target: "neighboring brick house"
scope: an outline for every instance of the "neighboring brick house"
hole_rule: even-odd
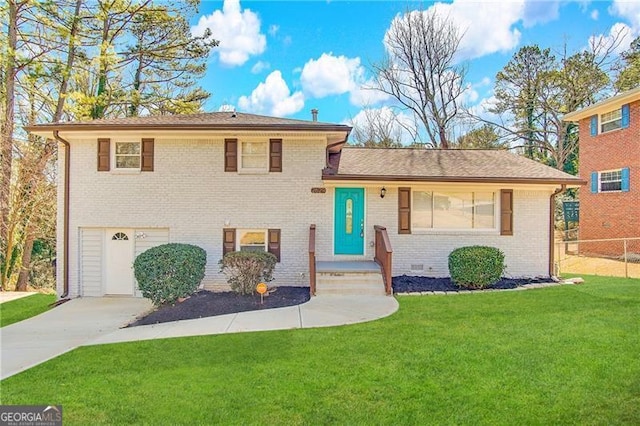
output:
[[[581,188],[579,197],[580,203],[580,212],[579,235],[580,240],[640,237],[640,87],[599,102],[591,106],[566,115],[563,120],[579,122],[579,175],[588,180],[587,185]],[[621,242],[582,243],[580,249],[584,253],[618,256],[623,253],[623,246]],[[640,242],[630,241],[627,248],[629,252],[640,253]]]
[[[58,209],[58,293],[65,297],[138,294],[131,266],[135,256],[150,247],[167,242],[184,242],[204,247],[208,258],[204,287],[212,289],[226,284],[217,264],[225,252],[236,250],[269,250],[279,258],[275,273],[275,285],[308,285],[310,269],[309,256],[310,225],[316,224],[315,252],[317,261],[370,260],[374,257],[375,224],[386,227],[393,252],[393,274],[448,276],[447,257],[454,248],[482,243],[500,248],[505,253],[509,276],[549,276],[552,255],[551,232],[553,194],[564,186],[579,186],[580,179],[506,151],[447,151],[416,149],[370,149],[345,147],[351,128],[344,125],[225,112],[190,115],[129,118],[29,126],[30,133],[56,139],[61,143]]]

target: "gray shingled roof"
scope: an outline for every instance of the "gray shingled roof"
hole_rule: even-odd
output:
[[[206,113],[175,115],[168,115],[103,119],[87,121],[50,123],[31,126],[26,130],[85,130],[108,129],[221,129],[246,129],[297,130],[342,131],[347,132],[351,130],[350,126],[322,122],[273,117],[239,112],[214,112]]]
[[[345,147],[340,156],[338,170],[324,175],[325,180],[345,180],[349,179],[362,180],[386,180],[470,182],[476,181],[491,182],[524,182],[582,184],[583,180],[553,168],[504,150],[444,150],[422,149],[386,149]]]

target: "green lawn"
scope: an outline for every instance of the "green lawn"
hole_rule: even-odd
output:
[[[475,425],[640,424],[640,280],[586,276],[587,284],[522,291],[446,296],[399,297],[400,311],[384,320],[344,327],[224,335],[150,341],[81,348],[1,382],[1,404],[63,404],[65,424],[363,424],[464,424]]]
[[[0,304],[0,328],[37,315],[50,309],[49,305],[56,301],[56,296],[52,294],[43,294],[39,293],[34,295],[29,296]]]

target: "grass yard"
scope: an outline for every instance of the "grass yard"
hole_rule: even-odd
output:
[[[0,304],[0,328],[37,315],[50,309],[49,305],[56,301],[56,294],[43,294],[39,293],[34,295],[29,296]]]
[[[555,424],[640,424],[640,280],[586,276],[586,284],[523,291],[445,296],[400,297],[400,311],[384,320],[351,326],[171,339],[80,348],[1,382],[1,404],[62,404],[65,424],[394,424],[544,425]]]

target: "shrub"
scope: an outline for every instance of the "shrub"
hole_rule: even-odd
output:
[[[456,249],[450,253],[448,261],[449,272],[452,280],[456,285],[467,288],[481,289],[496,283],[501,277],[505,269],[504,260],[504,254],[498,248],[483,246],[468,246]]]
[[[227,276],[227,281],[233,291],[244,295],[248,295],[253,293],[257,284],[262,281],[268,282],[273,280],[273,272],[277,259],[273,254],[266,252],[238,251],[226,253],[220,261],[221,271]]]
[[[156,306],[173,303],[179,298],[189,296],[195,292],[205,275],[206,253],[202,248],[193,245],[172,243],[158,246],[149,249],[139,255],[134,262],[134,273],[140,289],[144,297],[150,299]]]

